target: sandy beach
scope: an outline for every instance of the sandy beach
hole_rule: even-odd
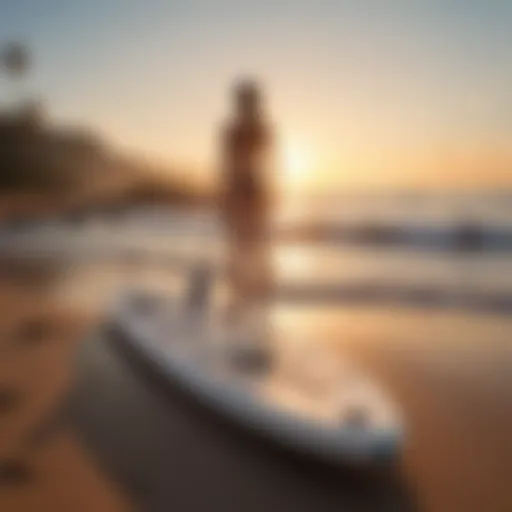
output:
[[[45,511],[121,511],[130,510],[130,503],[68,427],[58,424],[39,440],[37,433],[58,409],[68,390],[73,374],[74,350],[91,324],[92,318],[67,309],[61,304],[54,304],[45,287],[30,285],[4,275],[0,282],[1,337],[0,380],[0,510],[16,512]]]

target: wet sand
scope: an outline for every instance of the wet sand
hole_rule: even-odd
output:
[[[485,316],[426,311],[413,311],[396,308],[363,309],[356,307],[340,311],[303,313],[302,322],[311,326],[321,326],[326,338],[331,337],[333,343],[360,360],[401,404],[410,435],[403,460],[403,475],[421,510],[436,512],[476,512],[480,511],[505,512],[512,510],[512,492],[510,488],[510,476],[512,472],[512,411],[510,407],[512,392],[512,321],[509,317],[494,318]]]

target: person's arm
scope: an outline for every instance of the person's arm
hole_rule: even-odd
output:
[[[276,198],[278,190],[278,175],[280,171],[280,165],[278,149],[278,142],[276,139],[274,131],[272,126],[268,126],[266,129],[265,139],[266,151],[266,159],[264,171],[265,173],[264,180],[265,178],[266,191],[269,203],[273,204]]]
[[[226,194],[229,187],[230,178],[231,156],[232,127],[223,125],[219,131],[220,135],[217,141],[217,178],[216,182],[217,186],[217,203],[221,210],[225,208]]]
[[[223,125],[219,130],[219,134],[217,138],[216,148],[217,170],[217,181],[219,185],[223,185],[225,181],[227,165],[228,161],[228,132],[227,128]]]

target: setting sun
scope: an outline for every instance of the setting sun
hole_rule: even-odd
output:
[[[282,161],[284,177],[287,185],[299,185],[307,181],[313,170],[314,161],[312,153],[305,145],[298,143],[286,143],[283,149],[283,156]]]

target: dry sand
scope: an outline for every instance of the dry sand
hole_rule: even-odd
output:
[[[74,348],[91,324],[92,319],[53,303],[45,288],[30,286],[4,276],[0,280],[0,352],[0,510],[12,512],[47,511],[119,511],[131,509],[129,501],[85,450],[71,430],[64,425],[58,425],[41,441],[33,442],[34,434],[58,409],[71,382]],[[42,321],[44,328],[37,326]]]

